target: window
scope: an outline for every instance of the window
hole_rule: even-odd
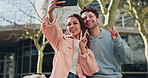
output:
[[[54,55],[55,54],[46,54],[44,55],[43,64],[43,72],[52,72],[52,62]]]
[[[14,76],[14,53],[10,53],[4,52],[5,53],[0,53],[0,78],[4,78],[2,77],[7,78],[13,78]]]
[[[0,61],[0,73],[3,73],[4,67],[4,62],[2,61]]]
[[[16,74],[15,78],[21,78],[25,75],[29,74],[30,73],[36,73],[37,69],[37,68],[38,52],[36,48],[32,42],[31,40],[26,40],[28,41],[21,41],[17,43],[17,44],[16,48],[17,47],[16,51],[17,55],[16,60],[16,71],[18,71],[14,74]],[[47,45],[45,48],[43,54],[44,52],[43,65],[43,69],[42,67],[43,75],[45,72],[45,75],[49,76],[52,70],[52,62],[54,54],[54,51],[50,45]],[[19,45],[18,44],[21,44],[21,46]]]
[[[37,63],[38,57],[37,55],[32,55],[31,58],[31,72],[36,72],[37,67]]]

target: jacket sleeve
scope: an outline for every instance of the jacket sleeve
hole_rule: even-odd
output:
[[[61,44],[61,42],[63,34],[62,30],[56,20],[53,24],[49,24],[48,21],[48,17],[45,17],[42,23],[42,31],[46,38],[53,48],[55,50],[57,50],[59,45]]]
[[[86,54],[82,55],[80,53],[79,58],[79,60],[82,71],[84,75],[89,76],[90,76],[99,71],[99,67],[98,66],[93,52],[89,49],[88,49]]]
[[[132,52],[130,48],[124,40],[119,36],[120,37],[118,37],[114,39],[113,40],[115,47],[115,53],[117,53],[118,57],[119,58],[121,62],[127,63],[132,62],[133,58],[133,56]]]

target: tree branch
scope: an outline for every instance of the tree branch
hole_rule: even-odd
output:
[[[35,12],[40,19],[37,19],[41,22],[40,23],[43,21],[40,21],[44,19],[40,17],[39,13],[38,13],[36,8],[34,4],[29,0],[28,1],[33,7],[35,11]]]
[[[78,0],[78,2],[80,9],[81,9],[86,6],[90,4],[90,3],[94,1],[95,0]]]
[[[107,10],[105,5],[106,5],[104,1],[105,0],[97,0],[100,5],[101,10],[104,15],[107,15]]]
[[[111,24],[115,22],[115,17],[116,11],[118,7],[120,0],[111,0],[110,4],[108,9],[109,13],[108,25],[111,26]]]

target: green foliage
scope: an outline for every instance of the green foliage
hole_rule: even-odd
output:
[[[86,6],[90,4],[90,3],[94,1],[95,0],[78,0],[78,4],[80,8],[81,9]]]

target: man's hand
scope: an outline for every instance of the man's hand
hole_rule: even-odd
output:
[[[114,39],[119,36],[120,36],[118,32],[116,30],[114,26],[114,24],[112,24],[112,30],[108,28],[110,27],[106,26],[106,27],[111,34],[112,38],[113,39]]]

